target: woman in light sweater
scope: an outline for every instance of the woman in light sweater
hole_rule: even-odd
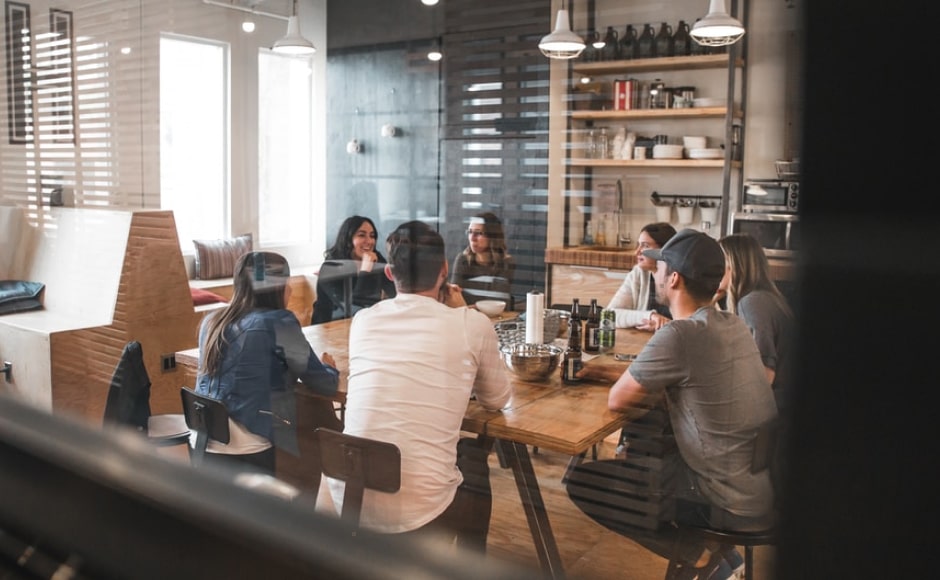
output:
[[[655,287],[652,279],[657,267],[656,261],[642,255],[643,250],[661,248],[676,232],[673,226],[665,222],[650,223],[642,228],[637,239],[636,264],[627,275],[620,287],[605,308],[612,309],[616,315],[616,327],[621,328],[635,328],[654,331],[672,319],[667,306],[656,302]]]

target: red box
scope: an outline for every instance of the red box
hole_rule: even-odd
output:
[[[625,80],[614,80],[614,110],[630,110],[636,108],[637,101],[636,88],[637,83],[635,79],[629,79]]]

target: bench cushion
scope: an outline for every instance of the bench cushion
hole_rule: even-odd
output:
[[[199,306],[223,302],[228,302],[223,296],[210,291],[198,288],[194,288],[190,287],[194,307],[195,306]]]
[[[210,240],[193,240],[195,251],[194,271],[196,279],[208,280],[233,276],[235,261],[245,253],[252,251],[253,247],[252,234],[248,233],[234,238]]]
[[[42,308],[42,304],[38,297],[40,293],[44,288],[44,283],[18,280],[2,280],[0,283],[0,315],[37,309]]]

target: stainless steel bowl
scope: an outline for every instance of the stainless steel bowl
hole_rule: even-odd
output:
[[[538,380],[546,378],[557,369],[563,351],[560,347],[549,344],[527,344],[518,343],[503,345],[500,349],[504,362],[511,371],[523,380]]]

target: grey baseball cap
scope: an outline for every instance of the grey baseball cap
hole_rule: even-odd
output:
[[[666,243],[662,248],[645,250],[641,253],[646,257],[666,262],[671,268],[686,277],[691,279],[714,284],[716,289],[725,272],[725,262],[724,255],[717,241],[706,234],[690,228],[681,230]]]

